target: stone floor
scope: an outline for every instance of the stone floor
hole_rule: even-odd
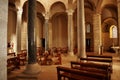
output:
[[[68,56],[62,55],[62,65],[54,65],[40,66],[41,67],[41,71],[40,74],[37,75],[30,75],[29,78],[21,77],[17,77],[23,72],[25,68],[25,66],[21,66],[21,69],[20,70],[16,70],[12,71],[9,75],[8,73],[8,80],[57,80],[57,76],[56,72],[57,74],[56,67],[57,66],[63,66],[70,67],[70,61],[74,61],[77,60],[76,56]],[[114,53],[103,53],[107,55],[112,55],[113,57],[113,72],[111,76],[111,80],[120,80],[120,58]],[[36,77],[37,76],[38,79],[35,79],[34,76]],[[31,77],[33,76],[33,78]]]

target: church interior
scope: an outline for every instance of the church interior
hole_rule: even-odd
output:
[[[0,16],[0,24],[1,22],[0,31],[0,40],[1,40],[0,44],[4,46],[0,46],[0,61],[1,59],[0,65],[1,65],[0,69],[1,71],[0,76],[0,80],[120,80],[119,74],[120,72],[120,0],[5,0],[0,2],[1,11]]]

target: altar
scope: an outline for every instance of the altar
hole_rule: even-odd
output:
[[[119,53],[120,47],[118,46],[114,46],[110,48],[114,49],[116,54],[119,55]]]

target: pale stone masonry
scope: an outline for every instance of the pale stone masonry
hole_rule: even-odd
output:
[[[120,0],[116,0],[119,2],[117,3],[118,9],[118,37],[119,35],[118,39],[119,37],[119,43],[118,41],[120,47]]]
[[[85,31],[85,21],[84,8],[84,0],[77,0],[77,11],[78,9],[77,16],[78,16],[77,21],[77,35],[78,41],[77,39],[78,43],[78,57],[86,57],[86,51],[85,50],[86,48],[85,43],[86,45],[85,38],[86,40]]]
[[[93,20],[93,24],[94,28],[93,26],[94,34],[94,52],[100,53],[99,52],[100,46],[102,45],[101,42],[101,15],[99,13],[95,13],[97,14],[94,14]]]
[[[17,40],[16,38],[17,42],[17,50],[16,53],[17,51],[16,55],[17,54],[20,52],[21,48],[21,21],[22,13],[22,9],[18,9],[17,14],[17,19],[16,28]]]
[[[6,76],[7,72],[7,66],[6,68],[7,64],[7,30],[8,16],[8,0],[0,0],[0,80],[7,80],[7,74]]]
[[[73,12],[75,11],[71,10],[69,10],[67,11],[68,15],[68,45],[69,53],[70,55],[74,55],[73,51],[74,47],[74,33],[73,35],[74,31],[73,33],[74,29],[73,22]]]

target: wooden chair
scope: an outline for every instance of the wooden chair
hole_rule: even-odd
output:
[[[26,50],[22,50],[21,53],[17,54],[18,57],[20,61],[20,64],[23,65],[25,65],[25,63],[27,60],[27,51]],[[23,64],[21,64],[21,63],[22,63]]]
[[[20,69],[19,65],[20,63],[19,62],[19,58],[14,54],[16,53],[8,53],[7,58],[7,71],[8,73],[14,70],[15,69]]]

